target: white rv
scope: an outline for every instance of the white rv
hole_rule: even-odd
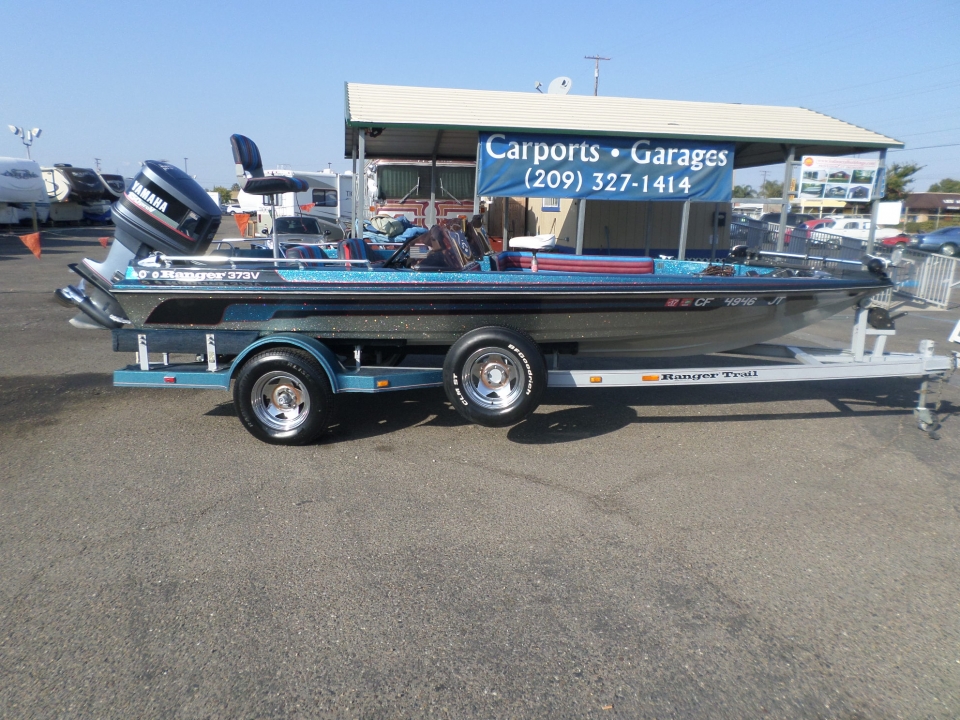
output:
[[[32,217],[33,204],[37,205],[38,221],[43,222],[48,214],[49,204],[40,166],[35,161],[15,158],[0,158],[0,224],[15,224],[24,219]]]
[[[353,173],[338,174],[332,171],[312,172],[293,170],[265,170],[266,175],[295,177],[306,181],[309,187],[306,191],[298,193],[287,193],[281,196],[280,204],[274,208],[276,217],[305,216],[316,219],[329,240],[341,240],[352,222],[353,210]],[[238,202],[242,211],[256,214],[258,233],[269,234],[272,230],[268,208],[260,195],[251,195],[241,191],[238,196]]]
[[[108,215],[113,197],[98,174],[92,169],[74,167],[68,164],[58,164],[53,167],[41,168],[50,202],[50,219],[56,221],[78,222],[86,217],[90,219],[104,219]]]

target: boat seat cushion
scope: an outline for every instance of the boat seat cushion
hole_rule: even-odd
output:
[[[338,248],[338,258],[344,260],[363,260],[368,259],[366,245],[362,239],[358,238],[346,238],[339,243]]]
[[[294,245],[286,248],[285,253],[285,258],[302,259],[325,259],[329,258],[319,245]]]
[[[300,178],[289,177],[285,176],[266,176],[268,177],[250,178],[246,180],[243,190],[250,194],[266,196],[291,192],[302,192],[308,189],[308,185],[306,181]]]
[[[552,234],[542,234],[534,236],[521,236],[508,239],[509,248],[517,250],[544,251],[553,249],[556,245],[556,236]]]
[[[585,256],[546,253],[537,255],[539,271],[626,274],[654,274],[654,260],[648,257]],[[532,252],[501,252],[495,258],[496,270],[530,270],[532,261]]]

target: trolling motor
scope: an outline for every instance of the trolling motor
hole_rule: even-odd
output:
[[[75,307],[82,312],[70,321],[75,327],[106,329],[122,327],[130,322],[112,294],[113,284],[123,279],[127,267],[132,261],[144,258],[153,251],[173,255],[204,255],[221,223],[220,208],[193,179],[176,166],[162,161],[146,161],[130,187],[114,205],[112,211],[115,233],[106,259],[100,264],[85,258],[80,264],[71,264],[70,269],[82,277],[81,282],[55,291],[55,301],[67,307]]]

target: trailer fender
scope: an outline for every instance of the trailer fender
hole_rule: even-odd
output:
[[[247,346],[235,359],[231,367],[231,379],[235,379],[237,373],[249,356],[258,351],[273,347],[295,347],[309,352],[320,364],[328,376],[332,391],[337,394],[340,390],[339,373],[344,369],[333,351],[320,341],[314,338],[294,333],[276,333],[261,338]]]

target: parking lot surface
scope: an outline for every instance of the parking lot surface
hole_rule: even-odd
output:
[[[44,256],[39,262],[11,235],[0,240],[0,716],[77,718],[464,717],[503,718],[960,718],[960,429],[957,381],[943,386],[939,440],[917,430],[911,411],[919,381],[905,380],[632,390],[549,391],[536,414],[512,428],[491,429],[465,424],[438,389],[345,399],[332,429],[317,444],[293,449],[262,444],[243,431],[226,392],[114,389],[109,374],[132,358],[111,352],[109,334],[68,326],[72,312],[52,303],[52,290],[73,281],[66,264],[105,253],[96,240],[110,229],[67,228],[44,232]],[[923,336],[944,343],[960,312],[908,312],[888,348],[912,351]],[[797,343],[840,347],[849,340],[850,313],[790,336]]]

